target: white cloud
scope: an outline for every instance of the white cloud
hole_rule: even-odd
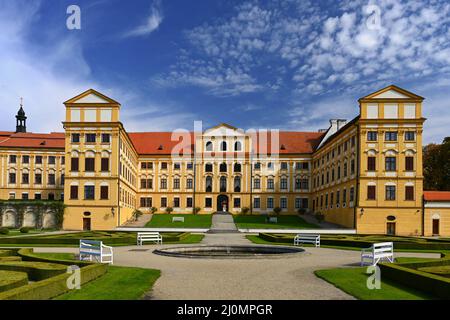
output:
[[[158,29],[164,18],[163,14],[160,0],[155,0],[151,7],[150,14],[146,19],[144,23],[129,31],[123,34],[124,37],[129,37],[146,36]]]

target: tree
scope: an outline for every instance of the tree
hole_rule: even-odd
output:
[[[429,144],[423,148],[423,159],[424,181],[424,190],[441,190],[443,191],[450,190],[450,137],[446,137],[441,144]]]
[[[157,210],[157,208],[155,207],[151,207],[150,210],[153,215]]]
[[[277,216],[281,213],[282,209],[279,207],[275,207],[273,210],[275,216]]]
[[[173,208],[171,207],[167,207],[165,210],[167,214],[170,214],[173,210]]]
[[[241,210],[241,213],[244,215],[249,214],[247,213],[251,210],[247,207],[243,207]]]
[[[193,214],[198,214],[201,210],[201,208],[199,207],[195,207],[193,210]]]

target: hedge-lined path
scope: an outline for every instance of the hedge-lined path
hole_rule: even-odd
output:
[[[152,291],[147,294],[148,299],[259,299],[263,300],[278,299],[354,299],[354,298],[314,275],[314,270],[354,266],[358,266],[360,258],[360,252],[356,251],[306,247],[306,252],[295,257],[268,259],[200,259],[178,258],[155,255],[151,252],[157,247],[172,247],[176,245],[146,245],[142,247],[135,246],[114,248],[114,265],[161,269],[161,276],[154,286]],[[36,248],[36,252],[67,252],[76,253],[79,249],[73,248]],[[397,256],[432,257],[438,257],[438,254],[413,253],[398,253]],[[209,241],[214,241],[220,239],[213,234]]]

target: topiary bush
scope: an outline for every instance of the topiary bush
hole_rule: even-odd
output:
[[[9,229],[5,227],[0,227],[0,234],[4,235],[8,235],[9,233]]]
[[[20,233],[29,233],[31,229],[32,228],[26,227],[22,227],[19,229]]]

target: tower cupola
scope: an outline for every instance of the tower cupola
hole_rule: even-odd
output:
[[[26,131],[26,122],[27,116],[26,118],[25,112],[23,108],[23,100],[21,97],[20,108],[16,116],[16,133],[20,132],[25,133]]]

